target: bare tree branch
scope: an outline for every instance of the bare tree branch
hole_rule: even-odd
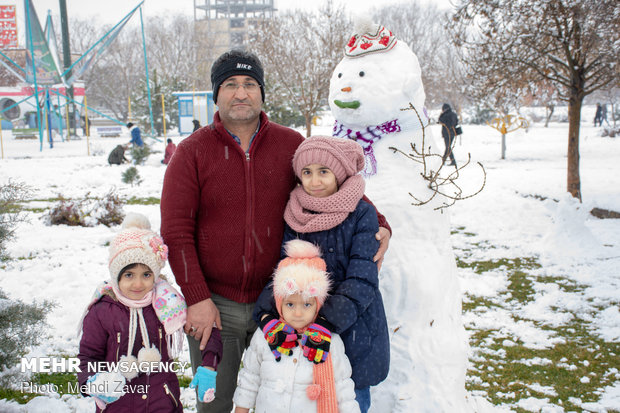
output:
[[[394,153],[398,153],[413,161],[422,165],[421,177],[428,182],[428,187],[431,191],[431,195],[424,199],[410,192],[408,193],[415,201],[411,205],[419,206],[427,204],[433,200],[436,196],[440,196],[442,204],[434,209],[437,210],[442,210],[453,205],[458,201],[470,198],[476,195],[482,191],[486,184],[486,171],[481,163],[477,162],[481,169],[483,174],[483,182],[477,191],[469,195],[463,195],[463,191],[458,182],[460,176],[460,172],[467,168],[471,162],[471,157],[469,153],[467,162],[446,175],[442,173],[443,165],[443,157],[440,154],[431,152],[431,147],[425,148],[426,131],[426,127],[422,126],[422,135],[421,150],[418,150],[415,144],[411,143],[411,153],[407,153],[395,147],[389,147]],[[437,158],[442,159],[440,163],[437,171],[433,171],[429,166],[431,158]],[[418,112],[411,102],[408,107],[400,110],[413,110],[416,114],[421,125],[423,125]]]

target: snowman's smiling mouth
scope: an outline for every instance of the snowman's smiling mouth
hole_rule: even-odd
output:
[[[360,107],[360,103],[359,101],[355,101],[345,102],[338,100],[334,100],[335,105],[341,108],[348,109],[356,109]]]

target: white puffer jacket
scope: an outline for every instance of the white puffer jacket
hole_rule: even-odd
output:
[[[280,363],[276,361],[260,329],[257,329],[243,358],[243,367],[239,374],[238,385],[233,398],[235,404],[240,407],[249,408],[255,407],[255,413],[317,413],[317,402],[307,397],[306,388],[313,383],[313,363],[304,358],[301,346],[296,347],[291,356],[282,356]],[[351,378],[351,366],[345,354],[343,342],[337,334],[333,334],[331,339],[330,352],[334,369],[334,375],[339,413],[360,413],[359,405],[355,400],[354,384]]]

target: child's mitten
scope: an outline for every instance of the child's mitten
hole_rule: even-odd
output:
[[[324,362],[327,358],[331,342],[331,334],[328,328],[324,326],[322,320],[317,318],[317,320],[309,326],[303,334],[301,343],[304,355],[308,360],[317,364]]]
[[[277,362],[281,360],[281,355],[292,355],[292,349],[298,345],[298,337],[294,328],[269,314],[260,322],[260,326],[266,340]]]
[[[125,377],[117,372],[100,372],[88,378],[86,385],[88,390],[88,394],[99,399],[107,404],[115,402],[121,397],[125,395],[125,391],[124,389],[126,382]]]
[[[204,403],[208,403],[214,400],[215,396],[216,384],[216,380],[217,372],[208,369],[202,366],[199,366],[193,379],[190,384],[190,388],[198,387],[198,400]]]

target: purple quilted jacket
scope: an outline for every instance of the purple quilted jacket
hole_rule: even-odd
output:
[[[79,348],[80,372],[78,376],[79,385],[84,385],[89,377],[97,372],[88,371],[88,362],[104,361],[109,362],[118,362],[121,357],[126,354],[128,344],[129,316],[129,309],[119,302],[108,296],[104,296],[90,308],[83,322],[83,333]],[[180,396],[179,382],[175,373],[171,371],[147,374],[142,373],[132,380],[127,382],[126,395],[106,406],[105,413],[175,413],[183,411]],[[151,345],[155,345],[159,350],[163,361],[168,362],[172,361],[168,354],[164,328],[151,305],[142,309]],[[222,354],[222,344],[219,330],[214,329],[203,355],[203,365],[216,368]],[[136,356],[142,345],[141,331],[137,329],[132,355]],[[97,413],[102,411],[97,407]]]

